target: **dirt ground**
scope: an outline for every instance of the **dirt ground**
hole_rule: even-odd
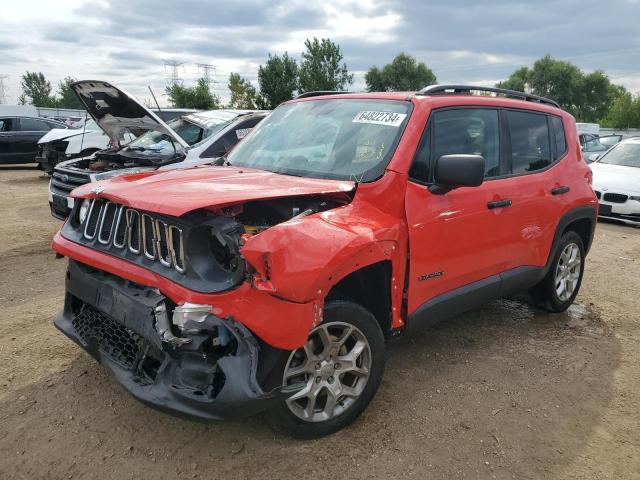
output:
[[[389,346],[388,365],[380,391],[361,419],[341,433],[315,441],[298,441],[275,434],[261,418],[204,425],[154,411],[129,397],[97,363],[53,327],[51,318],[63,305],[65,259],[56,260],[48,245],[60,223],[50,216],[47,201],[47,179],[31,167],[0,167],[0,394],[0,479],[10,479],[278,478],[339,478],[520,479],[627,479],[640,477],[640,229],[600,222],[577,303],[565,314],[551,315],[536,311],[518,300],[500,300],[416,336],[399,340]]]

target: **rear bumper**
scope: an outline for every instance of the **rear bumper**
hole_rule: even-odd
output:
[[[182,346],[170,345],[162,341],[154,326],[156,306],[166,300],[157,290],[134,286],[123,280],[70,261],[66,284],[67,288],[64,310],[54,320],[55,326],[111,371],[120,384],[137,399],[158,409],[203,420],[215,420],[252,415],[268,408],[294,393],[299,388],[278,388],[265,393],[257,381],[258,362],[263,354],[257,341],[247,329],[230,318],[224,319],[211,315],[207,319],[207,330],[187,337],[192,341]],[[226,345],[215,347],[215,339],[223,336],[228,340]]]

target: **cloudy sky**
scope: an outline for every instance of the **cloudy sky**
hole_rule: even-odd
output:
[[[340,44],[348,67],[355,75],[353,90],[364,89],[364,74],[371,65],[384,65],[401,51],[411,54],[431,67],[441,83],[465,83],[492,84],[507,77],[516,68],[527,65],[547,53],[572,62],[587,71],[602,69],[615,81],[636,92],[640,90],[640,0],[579,1],[573,0],[519,0],[508,2],[475,0],[439,2],[416,0],[346,0],[269,2],[257,0],[231,1],[186,0],[173,2],[158,0],[21,0],[2,3],[0,18],[0,75],[9,75],[6,81],[8,102],[14,103],[20,93],[20,77],[24,71],[42,71],[55,84],[67,74],[79,79],[107,79],[144,101],[149,101],[148,84],[158,93],[163,92],[170,72],[163,66],[163,60],[183,62],[177,73],[189,85],[199,76],[198,63],[215,65],[216,92],[227,99],[226,81],[230,72],[239,72],[257,85],[257,70],[268,54],[287,51],[297,58],[302,50],[307,37],[328,37]],[[166,97],[160,96],[160,104],[166,104]]]

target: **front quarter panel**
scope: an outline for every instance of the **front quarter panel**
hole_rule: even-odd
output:
[[[403,230],[396,220],[367,203],[356,204],[352,203],[337,209],[286,222],[273,227],[249,239],[242,250],[242,255],[257,271],[254,280],[254,288],[270,291],[275,295],[293,302],[305,302],[324,297],[330,288],[351,272],[380,261],[391,260],[398,254],[398,245],[402,245]]]

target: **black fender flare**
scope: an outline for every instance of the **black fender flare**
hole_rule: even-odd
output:
[[[551,264],[559,246],[562,235],[568,226],[572,223],[579,220],[589,220],[590,224],[589,235],[588,242],[584,245],[585,255],[588,253],[592,244],[597,220],[597,208],[593,205],[586,205],[570,210],[561,217],[556,227],[554,238],[552,243],[544,270],[546,274],[551,266]]]

